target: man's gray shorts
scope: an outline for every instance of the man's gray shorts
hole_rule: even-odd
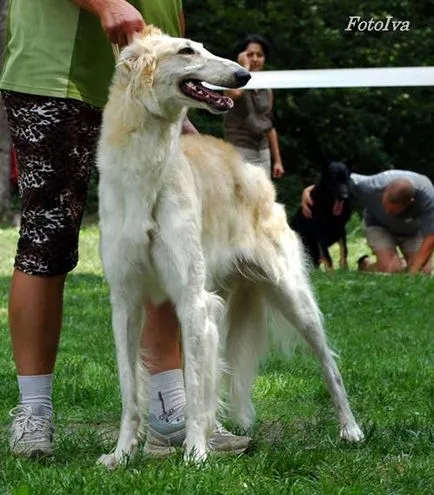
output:
[[[423,238],[422,234],[418,233],[413,236],[406,236],[393,234],[388,230],[380,226],[366,226],[365,224],[364,229],[368,244],[374,252],[381,250],[392,250],[398,247],[404,255],[417,252],[422,244]]]

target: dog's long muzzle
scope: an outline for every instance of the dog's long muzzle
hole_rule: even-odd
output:
[[[236,88],[241,87],[246,85],[247,83],[251,78],[251,77],[250,73],[246,70],[241,68],[236,71],[234,75],[235,83],[237,85],[233,86]]]
[[[341,216],[344,210],[345,200],[347,200],[349,196],[349,188],[345,185],[341,185],[338,189],[338,193],[333,206],[333,215],[335,216]]]

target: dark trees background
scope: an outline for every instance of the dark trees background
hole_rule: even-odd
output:
[[[425,0],[376,0],[362,1],[340,0],[184,0],[187,36],[202,43],[218,55],[235,58],[233,50],[238,40],[247,34],[255,32],[265,35],[272,43],[272,52],[267,66],[269,70],[371,67],[434,66],[434,2]],[[298,199],[301,188],[316,178],[324,160],[345,160],[356,172],[368,174],[391,168],[408,169],[427,174],[434,180],[434,119],[434,87],[429,87],[388,88],[275,90],[275,124],[279,134],[283,159],[289,174],[279,184],[280,199],[292,206]],[[345,31],[350,16],[357,15],[366,20],[372,18],[384,21],[389,14],[396,20],[410,20],[410,31],[367,32]],[[190,116],[201,131],[222,135],[221,119],[197,111]]]

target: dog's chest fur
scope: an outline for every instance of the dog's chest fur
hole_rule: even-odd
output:
[[[140,276],[149,287],[147,292],[154,293],[158,292],[158,282],[153,268],[151,249],[154,239],[158,234],[158,226],[156,220],[159,199],[167,187],[172,151],[177,144],[177,131],[173,130],[172,135],[163,136],[170,145],[165,147],[154,147],[153,142],[162,138],[158,128],[154,127],[150,132],[131,133],[120,144],[119,140],[113,141],[113,137],[104,133],[104,127],[99,148],[100,188],[100,211],[102,235],[101,246],[105,253],[105,263],[119,266],[119,271],[129,269],[132,276]]]

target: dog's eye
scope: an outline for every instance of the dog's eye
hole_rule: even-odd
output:
[[[193,49],[190,47],[184,47],[178,51],[178,54],[187,55],[191,55],[195,53],[194,49]]]

